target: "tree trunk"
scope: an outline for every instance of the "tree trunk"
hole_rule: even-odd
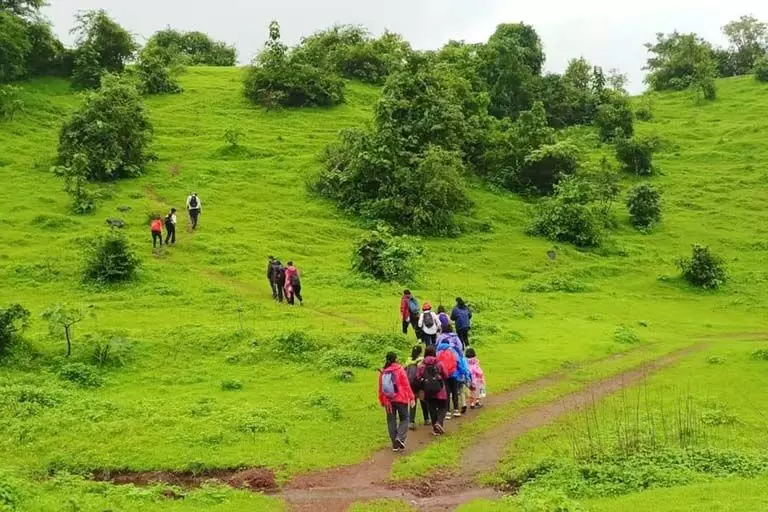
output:
[[[67,345],[67,350],[66,357],[69,358],[71,354],[71,345],[70,330],[70,326],[65,326],[65,333]]]

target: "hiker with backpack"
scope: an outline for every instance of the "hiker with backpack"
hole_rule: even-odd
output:
[[[156,217],[151,220],[150,226],[153,244],[153,249],[157,248],[157,243],[159,242],[161,249],[163,244],[162,230],[163,223],[161,217]]]
[[[416,336],[417,340],[421,340],[421,330],[418,325],[420,310],[418,301],[412,294],[410,290],[406,289],[403,293],[400,304],[400,314],[402,322],[402,331],[404,335],[407,335],[409,325],[411,325]]]
[[[481,367],[474,348],[471,347],[466,350],[466,356],[468,359],[468,363],[469,369],[472,375],[472,383],[469,403],[469,407],[473,409],[482,407],[482,401],[486,396],[487,392],[484,372]]]
[[[201,212],[202,206],[201,201],[197,194],[198,193],[192,193],[188,198],[186,204],[191,223],[191,227],[193,230],[197,228],[198,218]]]
[[[386,411],[388,429],[394,453],[405,450],[408,431],[410,424],[409,408],[416,404],[406,372],[397,361],[397,356],[393,351],[386,355],[385,364],[379,375],[379,401]]]
[[[445,308],[442,304],[438,306],[437,313],[438,318],[440,325],[440,332],[447,332],[447,329],[451,328],[450,319],[446,312]]]
[[[415,345],[412,350],[411,357],[406,366],[406,372],[413,393],[420,403],[425,425],[430,425],[429,407],[424,397],[423,391],[420,388],[419,378],[417,378],[418,368],[424,360],[422,356],[422,345]],[[416,411],[416,403],[411,406],[409,413],[410,419],[410,426],[411,430],[417,429]]]
[[[292,261],[289,261],[284,272],[284,291],[286,299],[289,305],[295,305],[295,300],[297,297],[303,307],[303,299],[301,293],[301,282],[298,270],[294,265]]]
[[[417,374],[417,378],[420,390],[423,392],[429,408],[429,416],[431,420],[433,428],[433,435],[440,436],[445,433],[444,424],[448,407],[446,386],[446,382],[449,376],[442,364],[436,357],[436,351],[434,346],[430,345],[425,348],[425,357],[418,369]]]
[[[274,256],[269,256],[267,270],[267,278],[270,284],[273,298],[282,302],[283,293],[282,286],[279,285],[280,276],[283,271],[280,261],[275,259]]]
[[[469,333],[471,326],[472,313],[468,306],[461,297],[456,297],[456,306],[453,308],[450,319],[454,321],[455,329],[464,346],[465,347],[469,346]]]
[[[437,336],[440,326],[438,317],[432,310],[430,302],[425,300],[423,307],[422,306],[423,311],[418,321],[418,325],[422,332],[422,341],[426,346],[435,345]]]
[[[452,325],[448,324],[437,337],[436,345],[440,345],[441,343],[446,342],[452,347],[456,350],[456,352],[463,356],[464,354],[465,348],[463,344],[457,334],[453,332]]]
[[[437,359],[441,362],[448,376],[446,383],[448,397],[448,410],[450,410],[451,401],[453,405],[453,417],[458,418],[466,411],[465,405],[461,405],[460,398],[463,384],[471,384],[471,374],[468,367],[467,362],[463,355],[451,345],[447,339],[444,339],[436,348]],[[450,411],[446,418],[450,418]],[[464,410],[462,413],[459,408]]]
[[[170,242],[171,243],[175,244],[176,238],[176,222],[177,224],[176,209],[172,207],[170,211],[165,218],[166,235],[165,242],[167,246]]]

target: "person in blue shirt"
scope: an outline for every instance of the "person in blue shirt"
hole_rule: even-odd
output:
[[[456,297],[456,305],[453,309],[450,317],[454,324],[456,332],[457,333],[465,348],[469,345],[469,333],[471,326],[472,312],[461,297]]]

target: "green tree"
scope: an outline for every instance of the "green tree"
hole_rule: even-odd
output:
[[[66,342],[66,357],[70,357],[75,325],[79,323],[85,318],[85,314],[81,309],[69,307],[67,305],[57,304],[50,307],[43,312],[41,317],[49,323],[49,331],[52,336],[58,336],[63,329]]]
[[[22,78],[27,74],[28,67],[27,60],[32,47],[28,36],[26,23],[16,15],[0,11],[0,83],[13,81]]]
[[[538,35],[532,27],[524,24],[501,24],[480,51],[481,62],[480,73],[487,85],[490,98],[489,113],[498,118],[507,117],[516,118],[519,112],[530,109],[534,100],[533,90],[535,78],[540,75],[544,60],[542,45]]]
[[[562,181],[557,185],[554,197],[545,199],[537,205],[532,222],[528,229],[529,234],[541,236],[553,241],[566,242],[583,247],[592,247],[601,245],[603,237],[603,226],[597,207],[594,203],[594,191],[589,183],[581,179],[572,177]]]
[[[646,230],[659,221],[661,217],[661,194],[651,184],[642,183],[632,188],[629,193],[627,199],[627,205],[631,221],[634,226],[639,229]]]
[[[145,165],[154,157],[148,150],[152,134],[152,126],[134,84],[123,78],[113,75],[105,75],[100,89],[87,95],[83,104],[62,127],[59,139],[58,164],[70,168],[75,165],[76,155],[84,155],[87,161],[87,179],[97,181],[106,181],[126,177],[132,177],[142,174]]]
[[[87,280],[102,284],[109,284],[133,279],[141,263],[129,245],[125,236],[117,230],[113,229],[106,234],[94,240],[86,249],[86,259],[83,277]]]
[[[12,304],[5,308],[0,308],[0,356],[4,355],[10,348],[16,336],[28,326],[30,312],[19,304]]]
[[[758,81],[763,82],[768,82],[768,55],[765,55],[757,60],[754,67],[755,76]]]
[[[405,282],[412,279],[415,274],[414,260],[423,252],[415,240],[408,237],[395,236],[387,225],[380,225],[361,236],[356,243],[353,254],[352,263],[353,269],[360,273],[369,275],[378,280],[388,282],[396,281]]]
[[[0,11],[6,12],[23,18],[36,18],[39,14],[39,10],[49,4],[44,0],[0,0]]]
[[[126,64],[138,48],[131,34],[110,18],[104,10],[80,12],[76,17],[76,23],[72,31],[76,36],[77,47],[75,54],[73,82],[76,86],[86,88],[95,88],[99,86],[98,78],[105,72],[118,73],[123,71]]]
[[[667,35],[659,33],[655,44],[649,43],[645,45],[651,55],[648,59],[645,69],[650,71],[645,80],[652,89],[657,91],[668,90],[684,90],[695,84],[701,84],[715,77],[717,66],[711,45],[695,34],[681,34],[676,31]]]
[[[145,48],[141,53],[135,69],[138,80],[138,91],[144,95],[169,94],[176,94],[182,92],[182,88],[175,77],[173,72],[165,61],[161,51],[154,48]]]
[[[768,51],[768,24],[760,21],[752,16],[741,16],[738,20],[732,21],[725,25],[722,29],[730,44],[730,49],[734,74],[743,75],[751,72],[757,60]]]
[[[728,276],[724,260],[719,256],[711,252],[708,246],[704,246],[699,244],[692,245],[692,253],[690,258],[680,258],[677,262],[678,267],[680,268],[684,279],[695,286],[707,289],[716,289],[728,281]]]
[[[145,49],[151,50],[166,66],[178,62],[185,65],[232,66],[236,64],[237,50],[221,41],[216,41],[206,34],[201,32],[182,32],[169,28],[156,33],[147,42]]]

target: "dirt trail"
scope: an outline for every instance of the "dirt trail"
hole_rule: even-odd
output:
[[[566,413],[576,410],[593,401],[638,382],[654,371],[677,362],[680,358],[704,348],[705,344],[697,344],[677,351],[611,377],[591,383],[582,389],[553,401],[524,410],[509,422],[499,425],[476,439],[471,448],[466,450],[461,465],[462,475],[443,475],[424,480],[394,485],[389,482],[392,466],[397,456],[388,450],[378,452],[369,460],[360,464],[313,473],[296,477],[285,486],[283,496],[293,511],[322,510],[326,512],[343,511],[354,502],[387,498],[404,500],[421,510],[447,510],[471,500],[499,496],[494,489],[478,487],[474,479],[480,474],[494,469],[503,455],[505,446],[520,435],[551,422]],[[522,385],[510,391],[493,397],[488,403],[489,407],[498,407],[550,386],[563,379],[563,375],[555,374]],[[427,428],[409,434],[409,451],[418,450],[433,439]],[[452,420],[446,424],[449,432],[457,428],[460,422]]]

